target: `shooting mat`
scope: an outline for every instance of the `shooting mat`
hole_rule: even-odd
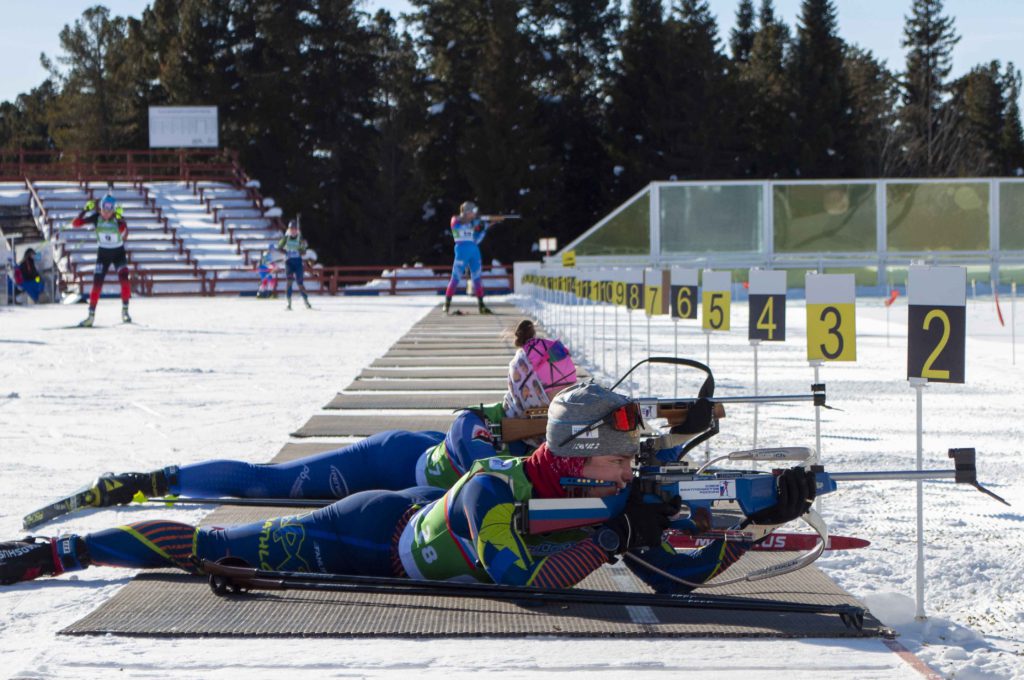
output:
[[[260,592],[224,597],[213,595],[204,579],[168,570],[142,572],[100,608],[60,632],[69,635],[119,635],[165,637],[253,636],[394,637],[454,637],[555,635],[561,637],[874,637],[884,632],[879,622],[869,615],[862,630],[845,627],[836,615],[655,608],[617,605],[557,604],[524,607],[514,602],[416,595],[313,592]],[[715,590],[714,594],[825,604],[860,604],[814,567],[784,576]],[[386,415],[362,416],[314,416],[295,436],[367,435],[389,428],[445,430],[452,415],[418,416]],[[622,591],[649,592],[648,588],[621,563],[600,568],[583,582],[580,587]],[[203,520],[204,524],[226,525],[303,511],[292,508],[257,508],[221,506]],[[749,553],[723,575],[724,579],[792,557],[786,554]],[[336,443],[288,443],[272,462],[279,462],[336,448]],[[391,399],[390,408],[409,408],[395,403],[395,395],[381,394]],[[458,405],[475,402],[463,392]]]

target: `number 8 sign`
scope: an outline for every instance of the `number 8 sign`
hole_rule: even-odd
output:
[[[854,276],[850,274],[812,274],[806,276],[807,350],[807,360],[840,361],[856,361],[855,289]]]
[[[963,383],[965,374],[965,340],[966,268],[957,266],[910,266],[908,277],[908,345],[907,378],[923,378],[931,382]]]

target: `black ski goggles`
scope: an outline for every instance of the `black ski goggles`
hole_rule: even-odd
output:
[[[631,432],[643,427],[643,422],[640,407],[636,402],[630,402],[615,409],[601,418],[590,423],[558,444],[559,447],[563,446],[583,435],[599,427],[603,424],[618,432]]]

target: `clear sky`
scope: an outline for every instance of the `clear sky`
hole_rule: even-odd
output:
[[[47,75],[39,62],[39,53],[44,52],[53,57],[59,54],[59,34],[62,27],[80,17],[83,10],[97,3],[80,0],[0,0],[0,78],[0,100],[11,100],[41,83]],[[1024,68],[1024,0],[945,0],[945,14],[954,16],[961,40],[954,53],[954,75],[960,75],[974,65],[996,59],[1003,62],[1012,61],[1020,68]],[[904,63],[904,52],[900,45],[905,14],[909,12],[912,0],[837,0],[841,37],[868,49],[888,63],[890,69],[900,70]],[[709,0],[710,8],[718,19],[720,34],[724,44],[733,25],[737,0]],[[113,14],[139,16],[149,0],[108,0],[104,3]],[[791,26],[795,25],[801,0],[775,0],[776,12]],[[369,12],[383,6],[395,13],[410,10],[407,0],[367,0],[364,6]]]

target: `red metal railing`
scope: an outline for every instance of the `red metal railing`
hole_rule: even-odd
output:
[[[158,181],[163,180],[196,181],[222,181],[242,186],[248,179],[242,171],[235,151],[224,149],[117,150],[73,151],[37,150],[0,150],[0,181],[18,181],[28,176],[37,181],[44,180]]]

